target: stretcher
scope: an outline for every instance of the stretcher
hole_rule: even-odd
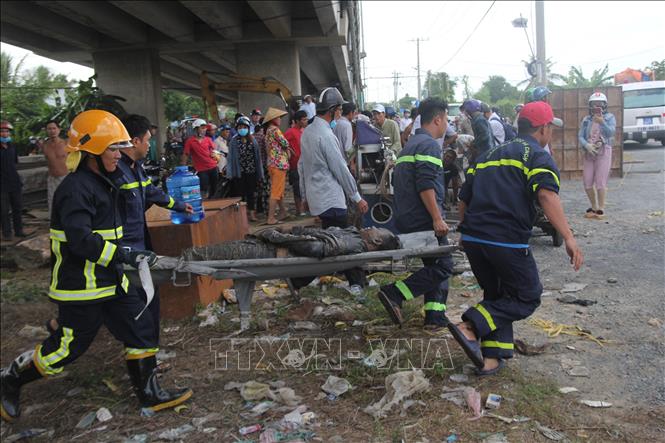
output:
[[[157,284],[170,282],[175,286],[190,286],[192,275],[206,275],[219,280],[232,279],[240,311],[241,329],[248,328],[251,317],[251,304],[256,282],[265,280],[278,279],[286,279],[293,295],[297,297],[297,293],[290,282],[290,278],[326,275],[363,266],[369,262],[386,261],[396,261],[408,258],[419,258],[434,257],[453,252],[459,247],[455,244],[442,245],[431,231],[399,235],[402,249],[385,250],[338,256],[320,259],[305,257],[298,257],[205,261],[186,261],[181,258],[159,257],[157,263],[150,268],[152,283]],[[128,274],[132,283],[145,286],[145,282],[140,280],[137,272],[130,270]]]

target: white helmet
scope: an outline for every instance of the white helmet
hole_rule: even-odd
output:
[[[205,120],[201,119],[196,119],[192,124],[192,128],[198,128],[198,127],[207,125],[207,123]]]
[[[594,101],[601,101],[607,103],[607,97],[602,93],[598,92],[594,92],[590,97],[589,99],[589,103],[593,102]]]

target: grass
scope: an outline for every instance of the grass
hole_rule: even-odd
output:
[[[3,269],[0,273],[0,280],[2,284],[0,292],[0,298],[2,302],[17,303],[23,303],[39,301],[43,301],[48,293],[48,278],[35,277],[34,273],[39,271],[28,272],[24,271],[11,272]],[[35,283],[36,281],[41,283]]]

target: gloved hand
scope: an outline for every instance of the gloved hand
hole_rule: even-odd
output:
[[[583,147],[587,152],[588,153],[595,156],[598,152],[598,149],[594,144],[587,142]]]
[[[148,265],[151,266],[155,264],[157,260],[157,256],[153,251],[133,249],[129,247],[120,247],[117,251],[117,258],[121,263],[128,264],[134,267],[134,268],[138,268],[139,263],[145,258],[149,259],[148,260]]]

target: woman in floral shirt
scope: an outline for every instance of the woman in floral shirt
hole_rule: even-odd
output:
[[[265,121],[267,127],[265,137],[265,143],[268,155],[267,163],[271,182],[271,189],[267,222],[268,225],[272,225],[277,224],[288,215],[283,200],[287,174],[289,167],[289,158],[291,149],[289,144],[279,128],[282,116],[287,115],[287,111],[283,111],[273,108],[269,108],[266,114]],[[280,209],[279,220],[275,218],[275,210],[278,205]]]

